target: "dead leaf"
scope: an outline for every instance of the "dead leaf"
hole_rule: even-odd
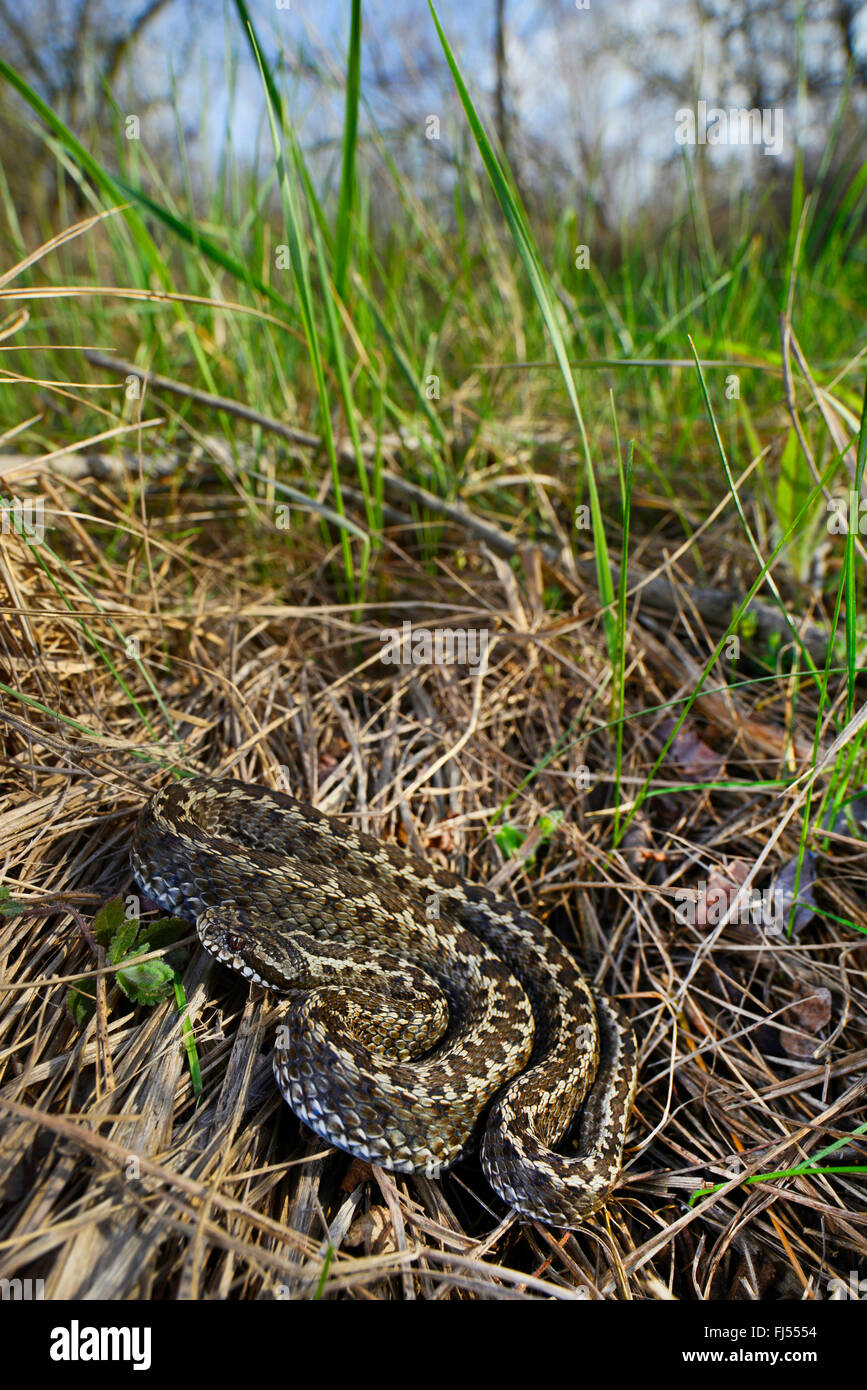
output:
[[[805,997],[786,1008],[780,1016],[778,1023],[781,1045],[790,1058],[807,1059],[814,1055],[816,1045],[810,1038],[802,1036],[803,1032],[817,1035],[828,1023],[831,1017],[831,993],[826,987],[810,987],[795,981],[796,988],[805,991]],[[792,1033],[786,1029],[798,1028],[801,1033]]]
[[[711,781],[721,776],[725,769],[725,759],[708,746],[692,729],[685,725],[675,737],[666,756],[667,760],[677,763],[683,773],[687,777],[702,781]],[[662,735],[663,740],[667,739],[676,722],[671,719],[665,719],[660,725],[657,732]]]
[[[712,869],[703,891],[698,892],[696,903],[695,924],[701,926],[716,926],[721,922],[737,898],[741,888],[751,870],[751,866],[741,861],[734,861],[723,869]],[[740,921],[746,910],[746,898],[743,907],[738,908],[734,921]]]
[[[798,871],[798,858],[794,857],[783,865],[771,884],[771,911],[768,915],[771,919],[764,922],[765,926],[783,932],[787,931],[790,912],[795,899],[795,882]],[[797,907],[794,914],[792,932],[797,933],[813,919],[815,906],[814,887],[816,868],[816,856],[809,851],[804,854],[797,886]]]
[[[351,1225],[345,1237],[345,1244],[352,1248],[362,1245],[368,1254],[379,1254],[395,1250],[397,1246],[390,1214],[385,1206],[374,1206],[367,1212],[358,1217]]]

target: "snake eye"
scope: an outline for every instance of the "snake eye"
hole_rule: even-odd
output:
[[[234,932],[227,932],[224,939],[226,947],[235,954],[241,954],[244,944],[244,938],[240,933]]]

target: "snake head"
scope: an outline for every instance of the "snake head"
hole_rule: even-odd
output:
[[[202,945],[220,962],[235,970],[250,982],[283,992],[290,986],[297,953],[285,937],[281,939],[273,936],[265,927],[252,925],[247,917],[231,906],[222,905],[205,909],[197,918],[196,929]]]

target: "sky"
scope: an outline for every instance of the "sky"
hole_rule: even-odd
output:
[[[538,147],[546,146],[578,183],[597,160],[607,195],[617,210],[651,197],[662,166],[681,162],[675,138],[675,112],[699,93],[713,102],[742,104],[747,94],[736,89],[716,47],[712,26],[699,27],[695,0],[506,0],[510,97],[520,131]],[[236,155],[246,162],[258,151],[270,165],[270,147],[260,78],[232,0],[174,0],[147,29],[129,69],[130,90],[115,92],[128,109],[144,94],[162,100],[161,131],[173,137],[174,114],[165,98],[175,89],[186,143],[209,178],[229,136]],[[378,128],[386,134],[420,128],[430,113],[441,117],[444,146],[466,138],[466,123],[425,0],[363,0],[363,90]],[[343,125],[343,78],[350,12],[349,0],[246,0],[271,64],[284,55],[288,69],[296,71],[302,54],[315,55],[306,75],[287,82],[288,106],[306,151],[319,150],[315,168],[338,158]],[[474,99],[490,126],[495,0],[438,0],[438,12]],[[822,50],[824,17],[837,0],[804,0],[807,47],[812,58]],[[718,166],[728,160],[747,176],[762,152],[724,149],[708,152]],[[93,0],[111,22],[141,13],[141,0]],[[825,128],[806,105],[799,117],[802,141],[821,147]],[[661,97],[650,98],[644,84],[649,70],[661,63],[671,80]],[[785,157],[792,156],[797,113],[787,112]],[[781,23],[774,26],[775,39],[795,51],[796,36]],[[867,58],[867,3],[862,3],[859,45]],[[50,0],[30,0],[36,9],[52,11]],[[382,74],[403,79],[384,91]],[[61,16],[78,0],[58,0]],[[362,112],[362,135],[370,128],[368,113]],[[333,76],[313,79],[313,68]]]
[[[626,204],[651,197],[661,164],[680,159],[674,136],[676,110],[700,91],[710,103],[743,104],[748,94],[729,85],[711,28],[699,29],[691,0],[577,0],[576,5],[550,0],[506,0],[510,92],[521,130],[541,142],[552,142],[567,166],[579,170],[590,152],[598,151],[608,179],[620,181],[614,195]],[[465,125],[425,0],[364,0],[363,85],[380,128],[387,131],[432,112],[440,115],[446,140]],[[291,108],[304,141],[339,144],[343,120],[341,79],[348,37],[349,0],[249,0],[249,10],[272,59],[282,51],[293,61],[305,46],[334,68],[335,84],[331,91],[309,81],[296,87]],[[259,76],[246,49],[234,5],[226,0],[222,11],[207,4],[198,58],[201,88],[209,94],[200,128],[210,123],[210,143],[219,149],[228,118],[237,151],[246,155],[254,149],[258,131],[267,150]],[[474,98],[490,119],[489,97],[494,87],[494,0],[439,0],[437,11]],[[663,101],[649,101],[642,87],[642,65],[663,56],[680,82]],[[388,96],[376,93],[375,75],[410,71],[414,60],[423,65],[426,58],[434,68]],[[816,53],[822,40],[821,18],[834,0],[815,0],[807,10],[809,52]],[[745,171],[761,160],[762,151],[720,149],[709,152],[719,166],[728,161]],[[825,129],[807,106],[800,113],[801,139],[821,147]],[[231,117],[226,79],[227,35],[238,60]],[[630,54],[606,43],[612,23],[622,27]],[[792,156],[797,116],[788,112],[784,158]],[[867,56],[867,4],[863,6],[859,37],[862,52]],[[791,29],[791,53],[797,38]]]
[[[530,0],[512,0],[507,9],[510,94],[522,131],[543,142],[562,130],[564,158],[570,161],[572,133],[578,125],[591,129],[593,138],[628,145],[635,119],[629,104],[638,87],[633,73],[615,60],[596,64],[592,89],[581,98],[573,90],[583,27],[592,32],[596,16],[587,11],[566,16],[566,27],[552,5]],[[416,114],[420,124],[429,113],[440,115],[445,141],[466,127],[427,6],[422,0],[364,0],[363,88],[381,130],[400,128]],[[222,148],[227,121],[237,154],[251,156],[257,145],[266,157],[269,147],[259,78],[243,39],[233,3],[206,20],[193,59],[186,70],[187,88],[208,92],[197,124],[204,148],[216,153]],[[343,129],[343,97],[339,86],[347,48],[349,4],[344,0],[290,0],[290,8],[277,9],[277,0],[250,0],[249,11],[272,62],[281,51],[295,58],[303,45],[333,65],[336,81],[330,92],[310,83],[295,87],[291,110],[305,144],[333,142],[336,156]],[[439,0],[437,11],[475,101],[491,120],[489,100],[495,81],[493,48],[494,0]],[[397,73],[412,65],[413,57],[434,62],[433,73],[396,90],[393,98],[378,92],[374,78],[382,71]],[[653,176],[642,156],[627,178],[633,193],[650,190]],[[628,0],[636,26],[651,18],[658,0]],[[235,54],[236,67],[229,98],[227,49]],[[159,82],[160,54],[153,52],[154,81]],[[642,140],[653,139],[650,128],[643,130]]]

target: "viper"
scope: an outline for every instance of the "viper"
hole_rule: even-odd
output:
[[[613,1001],[591,990],[569,951],[549,929],[515,903],[275,790],[230,780],[193,779],[168,785],[154,795],[136,822],[131,857],[135,880],[151,899],[195,923],[203,947],[251,982],[287,996],[288,1007],[274,1046],[275,1078],[292,1111],[329,1144],[396,1172],[438,1175],[478,1143],[482,1169],[494,1189],[516,1211],[556,1227],[576,1227],[605,1202],[617,1178],[636,1085],[636,1045],[631,1027]]]

